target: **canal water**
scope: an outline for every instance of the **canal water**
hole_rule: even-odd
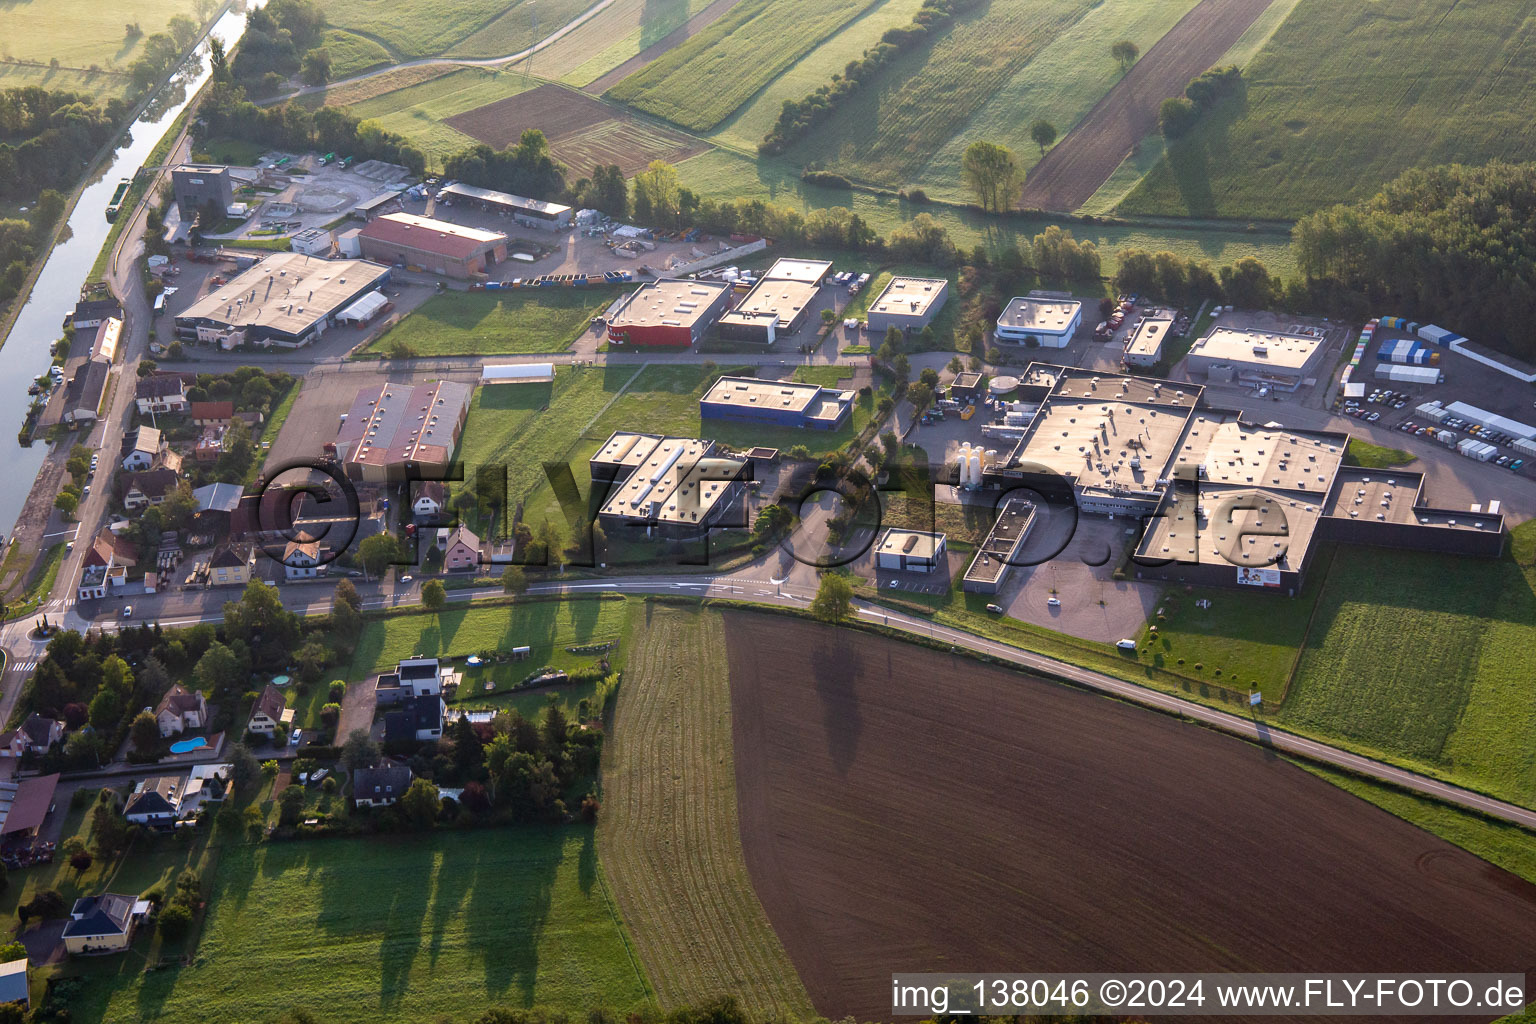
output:
[[[50,446],[42,440],[23,448],[16,439],[30,400],[26,390],[34,378],[50,366],[49,344],[60,336],[64,313],[72,310],[111,228],[104,212],[120,179],[133,176],[210,75],[200,46],[197,59],[165,85],[133,125],[100,175],[85,188],[72,213],[62,240],[47,256],[47,261],[0,352],[0,387],[6,388],[9,400],[0,403],[0,475],[10,482],[0,492],[0,537],[8,538]],[[245,11],[230,9],[215,24],[211,32],[230,47],[246,29]]]

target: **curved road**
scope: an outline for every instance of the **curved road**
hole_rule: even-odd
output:
[[[499,67],[525,59],[553,44],[610,6],[616,0],[600,0],[597,3],[557,30],[524,50],[506,56],[487,58],[468,58],[436,57],[415,59],[393,64],[318,86],[310,86],[260,101],[262,105],[280,103],[294,98],[321,92],[340,86],[370,79],[402,69],[425,66]]]

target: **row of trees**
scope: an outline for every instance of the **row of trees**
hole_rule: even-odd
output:
[[[909,24],[888,29],[876,45],[865,50],[861,57],[847,64],[841,75],[834,74],[830,82],[822,85],[799,101],[785,99],[774,125],[759,145],[759,152],[766,155],[779,154],[825,119],[900,54],[918,46],[962,12],[979,5],[980,0],[924,0]]]
[[[0,218],[0,307],[18,294],[33,261],[37,258],[40,248],[49,237],[54,225],[62,214],[65,203],[64,197],[56,191],[50,189],[44,191],[30,213],[31,220],[16,218]],[[0,177],[0,188],[5,180]]]
[[[1177,139],[1188,133],[1221,99],[1236,92],[1242,84],[1242,71],[1237,65],[1226,65],[1209,69],[1190,81],[1186,87],[1184,96],[1165,99],[1159,107],[1159,120],[1162,133],[1169,140]]]
[[[202,33],[199,24],[187,15],[177,14],[171,18],[165,31],[156,33],[144,38],[138,56],[129,67],[129,75],[136,93],[143,94],[167,77],[189,51]]]

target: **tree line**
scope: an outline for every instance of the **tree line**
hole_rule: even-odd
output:
[[[952,22],[957,15],[979,5],[982,0],[924,0],[908,25],[889,28],[882,36],[880,42],[864,51],[860,58],[849,62],[842,72],[799,101],[786,99],[773,126],[758,147],[759,154],[778,155],[827,118],[900,54],[918,46],[938,30]]]
[[[49,188],[67,191],[75,185],[83,165],[90,161],[101,147],[110,142],[131,109],[125,101],[117,98],[100,101],[86,94],[29,86],[0,90],[0,200],[26,200],[36,197],[40,190]]]

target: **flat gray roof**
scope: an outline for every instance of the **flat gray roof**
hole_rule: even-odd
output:
[[[1164,317],[1146,317],[1133,333],[1126,345],[1125,351],[1129,355],[1139,355],[1151,357],[1158,355],[1172,325],[1172,318]]]
[[[935,559],[940,545],[944,543],[946,535],[942,533],[910,530],[892,527],[887,529],[880,537],[876,546],[877,555],[900,555],[910,559],[920,559],[931,561]]]
[[[368,289],[389,274],[389,268],[371,261],[351,259],[333,260],[291,252],[272,254],[210,293],[178,315],[177,319],[205,319],[238,328],[260,326],[292,335],[300,335],[318,321],[336,312],[360,291]]]
[[[667,326],[692,327],[721,295],[733,287],[727,282],[704,280],[684,280],[665,279],[643,285],[625,299],[623,304],[608,320],[610,326]]]
[[[1194,341],[1190,351],[1190,357],[1245,368],[1264,368],[1299,374],[1307,367],[1324,343],[1323,337],[1255,330],[1218,327],[1205,337]]]
[[[1079,315],[1082,305],[1080,300],[1036,297],[1013,297],[997,320],[998,326],[1011,330],[1036,330],[1046,333],[1061,333],[1067,330],[1074,316]]]
[[[793,258],[780,258],[764,273],[763,278],[767,280],[793,281],[809,284],[821,284],[834,265],[828,261]]]
[[[879,295],[871,304],[868,311],[872,312],[904,314],[909,316],[926,315],[935,300],[944,295],[948,280],[910,277],[893,277]]]

